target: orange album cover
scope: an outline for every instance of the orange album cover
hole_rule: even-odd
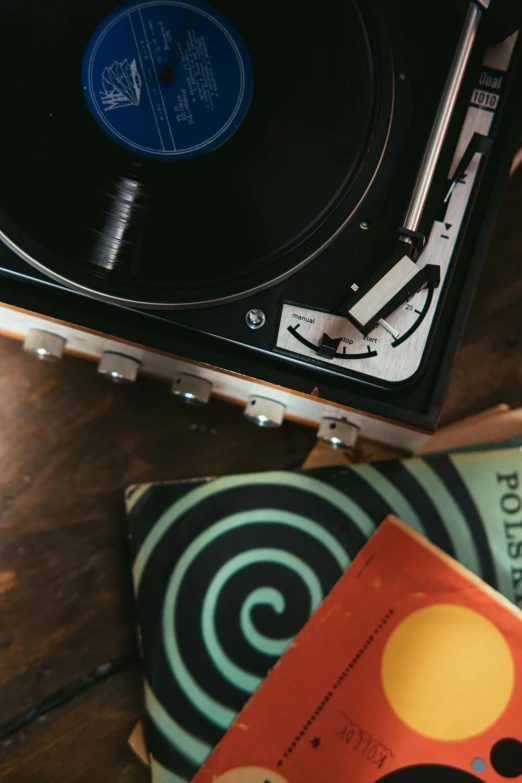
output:
[[[272,671],[195,777],[194,783],[450,783],[498,782],[522,776],[522,612],[399,520],[390,516],[371,538]]]

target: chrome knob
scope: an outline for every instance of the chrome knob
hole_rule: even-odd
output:
[[[262,310],[258,309],[250,309],[247,313],[245,318],[246,322],[250,329],[255,330],[263,327],[266,322],[266,315]]]
[[[56,361],[62,358],[66,340],[60,336],[56,334],[37,329],[33,329],[28,332],[23,344],[23,349],[40,360]]]
[[[118,383],[131,383],[135,381],[140,367],[140,363],[137,359],[114,352],[105,352],[102,356],[97,369],[99,373],[105,375],[112,381]]]
[[[209,381],[199,376],[184,373],[180,373],[174,378],[171,389],[173,394],[183,399],[183,401],[190,404],[201,405],[208,403],[212,392],[213,384]]]
[[[359,432],[359,428],[355,425],[337,418],[329,417],[325,417],[321,419],[317,433],[318,440],[327,443],[335,448],[342,448],[351,449],[355,446]]]
[[[286,407],[283,403],[259,396],[251,396],[248,401],[244,411],[244,415],[247,420],[261,427],[272,428],[280,427],[283,422]]]

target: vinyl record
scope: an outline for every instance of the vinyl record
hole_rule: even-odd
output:
[[[54,278],[108,299],[130,301],[145,306],[188,306],[236,298],[281,279],[311,259],[342,228],[369,185],[384,148],[392,111],[392,75],[390,42],[372,9],[350,0],[327,12],[324,5],[269,0],[258,8],[237,0],[215,0],[205,6],[197,0],[142,0],[123,7],[106,0],[83,2],[11,0],[0,4],[0,82],[5,110],[0,133],[3,167],[0,189],[0,235],[16,252]]]

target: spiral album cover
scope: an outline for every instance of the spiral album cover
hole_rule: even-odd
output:
[[[147,716],[146,737],[155,780],[173,783],[191,780],[266,676],[386,516],[395,514],[517,605],[522,606],[522,503],[520,447],[485,452],[427,456],[395,461],[297,472],[275,472],[131,487],[126,494],[132,545],[134,579],[142,644]]]

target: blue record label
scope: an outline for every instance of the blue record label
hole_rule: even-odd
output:
[[[119,8],[104,20],[94,33],[84,55],[82,77],[85,99],[94,118],[111,138],[133,152],[156,159],[169,160],[192,157],[212,150],[224,143],[237,129],[246,115],[252,95],[252,69],[247,49],[239,35],[225,18],[213,9],[193,0],[156,0],[145,2],[139,0]]]

